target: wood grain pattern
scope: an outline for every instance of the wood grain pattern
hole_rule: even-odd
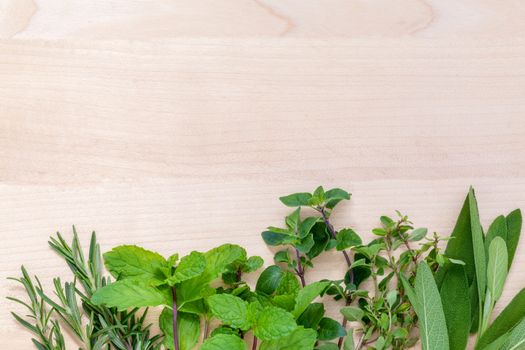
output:
[[[350,225],[367,236],[380,217],[397,209],[408,213],[417,224],[448,235],[470,184],[476,187],[484,227],[497,215],[525,205],[525,25],[522,20],[525,7],[520,1],[399,1],[299,1],[295,0],[215,1],[56,1],[4,0],[0,2],[0,243],[0,288],[4,295],[20,295],[20,289],[4,279],[17,274],[22,262],[49,285],[54,275],[69,276],[60,260],[46,248],[47,236],[58,230],[67,235],[75,223],[85,241],[92,229],[96,229],[105,249],[124,242],[140,244],[167,254],[208,248],[223,242],[236,242],[271,261],[272,252],[263,246],[258,233],[268,225],[278,225],[287,211],[276,198],[289,192],[313,189],[318,184],[348,188],[355,197],[336,212],[336,225]],[[2,298],[0,302],[0,343],[10,349],[31,349],[27,335],[10,317],[8,310],[21,310]],[[525,285],[525,240],[521,241],[500,307]],[[340,276],[333,266],[339,255],[323,257],[309,279]]]

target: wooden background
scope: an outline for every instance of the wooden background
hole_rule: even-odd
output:
[[[336,226],[349,225],[365,236],[378,224],[378,217],[398,209],[408,214],[416,224],[448,235],[470,184],[476,187],[483,222],[486,226],[497,215],[525,205],[525,4],[520,0],[233,0],[223,1],[201,0],[0,0],[0,307],[0,343],[7,349],[32,349],[28,334],[10,318],[8,310],[22,310],[2,297],[21,294],[21,289],[4,278],[18,275],[21,263],[49,285],[53,275],[69,276],[62,262],[46,247],[47,237],[58,230],[69,237],[72,224],[76,224],[86,245],[91,230],[96,230],[105,250],[120,243],[136,243],[165,254],[203,250],[225,242],[236,242],[271,261],[272,253],[263,245],[259,234],[267,225],[279,225],[288,210],[278,203],[278,196],[296,191],[309,191],[319,184],[346,188],[354,194],[352,201],[341,206],[334,215]],[[498,311],[525,283],[525,242],[522,238]],[[341,276],[342,257],[334,255],[322,259],[308,280]]]

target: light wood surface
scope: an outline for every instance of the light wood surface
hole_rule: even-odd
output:
[[[271,262],[272,252],[263,245],[259,234],[267,225],[279,225],[288,210],[278,203],[278,196],[296,191],[312,190],[317,184],[347,188],[354,194],[351,202],[340,206],[335,215],[336,226],[348,225],[368,238],[380,215],[402,210],[418,225],[446,234],[450,233],[469,185],[475,186],[485,227],[497,215],[525,205],[525,6],[522,1],[379,0],[375,1],[336,0],[170,1],[0,0],[0,289],[4,295],[21,295],[21,290],[4,277],[17,276],[22,263],[48,285],[54,275],[69,276],[64,265],[46,246],[47,238],[57,230],[68,236],[74,223],[86,243],[91,230],[96,230],[105,250],[120,243],[136,243],[165,254],[203,250],[225,242],[236,242]],[[5,349],[32,349],[28,334],[10,318],[9,311],[22,309],[2,298],[0,302],[0,342]],[[525,285],[525,242],[522,238],[498,311]],[[342,259],[336,254],[322,258],[308,280],[340,276]]]

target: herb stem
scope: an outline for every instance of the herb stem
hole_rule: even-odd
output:
[[[254,335],[253,337],[252,350],[256,350],[257,348],[257,337]]]
[[[337,239],[337,232],[334,228],[334,227],[330,221],[324,207],[320,207],[318,210],[321,214],[323,219],[333,239]],[[342,254],[343,254],[348,267],[352,266],[351,265],[351,260],[346,250],[342,250]]]
[[[338,348],[341,349],[342,349],[343,344],[344,340],[344,336],[341,336],[338,341]],[[345,330],[346,329],[348,321],[346,317],[343,316],[343,319],[342,326]],[[351,304],[351,299],[348,297],[347,296],[345,305],[348,306]]]
[[[296,271],[301,281],[301,284],[303,288],[306,286],[305,278],[305,274],[303,266],[301,260],[301,258],[299,250],[296,247],[295,252],[296,250],[297,264],[297,269]]]
[[[175,350],[180,350],[178,335],[177,316],[178,316],[177,305],[176,298],[177,300],[175,285],[173,288],[172,286],[173,306],[173,338]]]

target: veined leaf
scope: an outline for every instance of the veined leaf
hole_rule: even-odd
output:
[[[247,330],[250,326],[247,316],[247,302],[236,296],[229,294],[217,294],[209,297],[207,300],[211,313],[225,324],[239,329]]]
[[[207,339],[200,348],[200,350],[246,350],[246,345],[243,340],[239,337],[235,335],[231,334],[219,334]]]
[[[453,265],[448,270],[443,281],[440,292],[442,302],[448,331],[450,350],[465,350],[468,342],[469,331],[471,327],[471,304],[469,294],[469,289],[467,277],[463,266],[459,265]]]
[[[279,339],[270,341],[263,341],[260,347],[260,350],[312,350],[314,347],[316,341],[317,333],[314,329],[304,329],[303,327],[299,327],[292,332],[288,335]]]
[[[449,350],[449,342],[446,323],[440,296],[432,273],[426,262],[421,262],[418,266],[416,275],[415,290],[418,302],[416,312],[420,320],[420,324],[419,328],[422,341],[422,350]]]
[[[503,238],[497,236],[491,241],[489,249],[489,260],[487,270],[488,289],[489,289],[493,303],[495,303],[501,296],[507,275],[508,260],[506,243]]]
[[[525,318],[525,287],[517,294],[486,330],[476,346],[476,350],[483,349],[508,332],[514,327],[523,319]]]
[[[201,274],[205,270],[206,266],[206,260],[204,254],[194,251],[188,255],[183,257],[177,267],[176,267],[174,275],[168,280],[171,285],[193,278]]]
[[[519,350],[525,348],[525,319],[522,319],[522,321],[512,329],[506,341],[500,350]]]
[[[298,327],[292,314],[280,308],[271,306],[265,308],[259,313],[253,330],[256,337],[262,340],[273,340],[281,338],[289,334]]]
[[[308,206],[309,202],[312,197],[313,196],[309,193],[296,193],[285,196],[279,198],[282,203],[287,206],[291,207]]]
[[[92,302],[97,305],[105,305],[109,307],[115,307],[119,310],[125,310],[131,308],[164,305],[172,305],[172,299],[169,289],[160,289],[149,285],[147,281],[140,279],[127,278],[110,284],[96,291],[92,298]]]
[[[165,277],[162,273],[162,269],[169,267],[166,259],[159,254],[134,245],[124,245],[113,248],[111,251],[104,253],[104,259],[105,265],[108,270],[114,277],[119,279],[137,277],[137,278],[163,281]]]

